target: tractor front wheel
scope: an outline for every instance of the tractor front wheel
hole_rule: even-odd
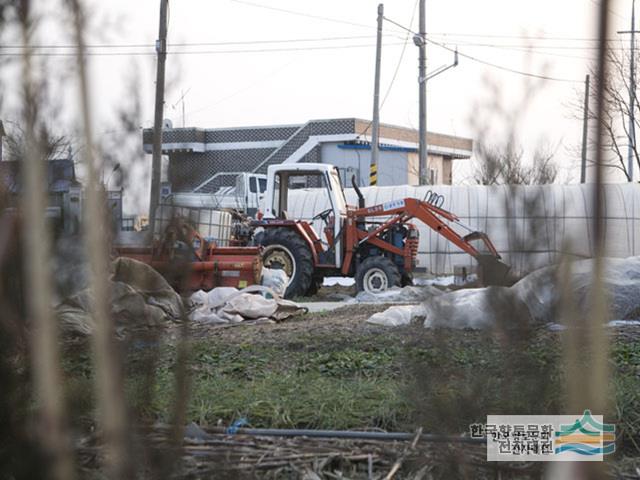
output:
[[[356,274],[356,284],[358,292],[363,291],[370,293],[381,293],[394,286],[400,286],[401,282],[401,275],[396,265],[389,259],[385,257],[369,257],[363,261],[357,269]]]
[[[293,230],[282,228],[272,228],[265,231],[258,242],[264,247],[262,256],[264,266],[268,268],[278,268],[284,270],[289,278],[289,282],[285,292],[285,298],[291,298],[304,295],[309,289],[311,285],[313,272],[313,261],[311,253],[305,241]]]

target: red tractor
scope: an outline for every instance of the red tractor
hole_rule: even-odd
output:
[[[366,207],[361,193],[354,181],[353,185],[359,198],[359,207],[347,205],[339,175],[335,166],[324,164],[296,163],[269,166],[263,218],[252,222],[250,230],[254,243],[263,246],[262,256],[265,267],[284,269],[290,279],[285,295],[289,298],[313,293],[321,284],[325,276],[354,276],[358,290],[379,293],[391,287],[411,284],[418,250],[419,233],[412,221],[421,221],[463,250],[477,259],[480,265],[480,276],[484,284],[504,283],[509,267],[500,261],[500,256],[485,233],[474,231],[462,237],[449,224],[461,224],[455,215],[428,202],[412,198],[400,199],[378,205]],[[302,192],[295,187],[300,185],[322,188],[326,192],[329,208],[318,213],[312,220],[321,220],[324,232],[318,233],[308,221],[290,219],[287,208]],[[477,240],[483,243],[486,251],[482,253],[470,243]]]

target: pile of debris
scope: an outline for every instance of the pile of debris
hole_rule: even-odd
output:
[[[506,462],[499,466],[488,465],[486,461],[486,446],[482,443],[469,443],[424,441],[418,433],[406,440],[351,439],[328,437],[253,435],[226,432],[222,433],[206,432],[194,423],[186,428],[184,440],[180,450],[170,448],[169,427],[156,426],[140,440],[157,452],[157,458],[166,455],[180,455],[172,462],[173,476],[183,478],[298,478],[308,480],[340,478],[360,479],[423,478],[452,478],[473,476],[479,471],[494,475],[498,472],[506,474],[503,478],[523,478],[517,475],[510,476],[514,465]],[[79,454],[87,474],[100,466],[103,455],[96,436],[92,436],[79,447]],[[531,462],[517,467],[518,475],[540,474],[540,463]]]
[[[280,297],[288,281],[284,272],[264,269],[262,286],[253,286],[240,290],[229,287],[218,287],[208,292],[198,291],[188,299],[183,299],[158,272],[148,265],[130,258],[120,257],[112,263],[112,274],[108,281],[110,314],[115,324],[116,336],[123,337],[130,331],[143,328],[161,328],[170,326],[188,319],[200,325],[236,324],[243,322],[278,322],[305,312],[306,308]],[[55,311],[63,333],[68,336],[81,337],[92,335],[96,327],[93,313],[94,297],[92,288],[86,286],[70,294],[57,305]]]
[[[184,312],[182,299],[160,274],[151,267],[141,262],[126,258],[117,258],[112,265],[113,274],[108,282],[110,312],[114,321],[117,335],[122,337],[127,329],[142,327],[159,327],[180,321]],[[96,327],[93,312],[94,296],[91,288],[87,287],[65,298],[56,308],[56,313],[64,334],[83,336],[91,335]]]

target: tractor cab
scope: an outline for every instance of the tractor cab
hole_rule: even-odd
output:
[[[267,187],[264,199],[264,219],[270,223],[281,221],[305,220],[311,224],[303,222],[301,226],[316,245],[314,251],[318,256],[318,264],[339,268],[342,261],[342,232],[347,213],[347,208],[345,196],[337,168],[332,165],[316,163],[294,163],[269,166],[267,180]],[[292,219],[290,211],[294,203],[305,201],[305,191],[310,188],[323,190],[324,205],[316,204],[316,211],[320,210],[312,219]],[[309,230],[313,223],[321,225],[320,229],[312,234]]]

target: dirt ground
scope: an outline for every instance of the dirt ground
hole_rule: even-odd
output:
[[[563,334],[539,325],[528,329],[485,331],[423,328],[419,321],[409,326],[390,328],[367,324],[368,317],[390,306],[350,304],[336,310],[297,316],[281,323],[242,323],[231,326],[175,326],[152,342],[138,338],[129,339],[125,355],[131,407],[147,423],[171,421],[178,345],[186,339],[190,390],[186,420],[210,431],[244,418],[252,428],[295,428],[416,432],[419,428],[431,434],[466,435],[471,424],[485,421],[487,414],[557,414],[564,413]],[[640,327],[607,329],[611,343],[612,387],[615,405],[605,420],[619,425],[619,451],[608,463],[610,477],[623,478],[640,466],[640,396]],[[496,466],[483,462],[477,448],[467,457],[457,448],[454,461],[442,452],[434,459],[428,448],[402,467],[397,478],[410,478],[429,463],[434,478],[542,478],[541,468],[501,465],[499,473]],[[354,450],[332,463],[297,462],[294,469],[278,463],[278,452],[269,452],[279,469],[267,469],[259,475],[268,478],[303,478],[307,468],[323,473],[319,478],[336,478],[340,471],[354,473],[350,478],[367,478],[366,452]],[[227,454],[226,439],[221,439],[220,448],[190,447],[183,461],[202,472],[211,472],[213,459]],[[85,355],[68,364],[73,391],[83,393],[92,380]],[[330,301],[354,293],[350,287],[322,288],[318,300]],[[377,473],[387,472],[407,445],[394,445],[395,454],[381,459]],[[149,385],[150,378],[154,386],[143,395],[140,385]],[[293,456],[297,447],[287,443]]]

